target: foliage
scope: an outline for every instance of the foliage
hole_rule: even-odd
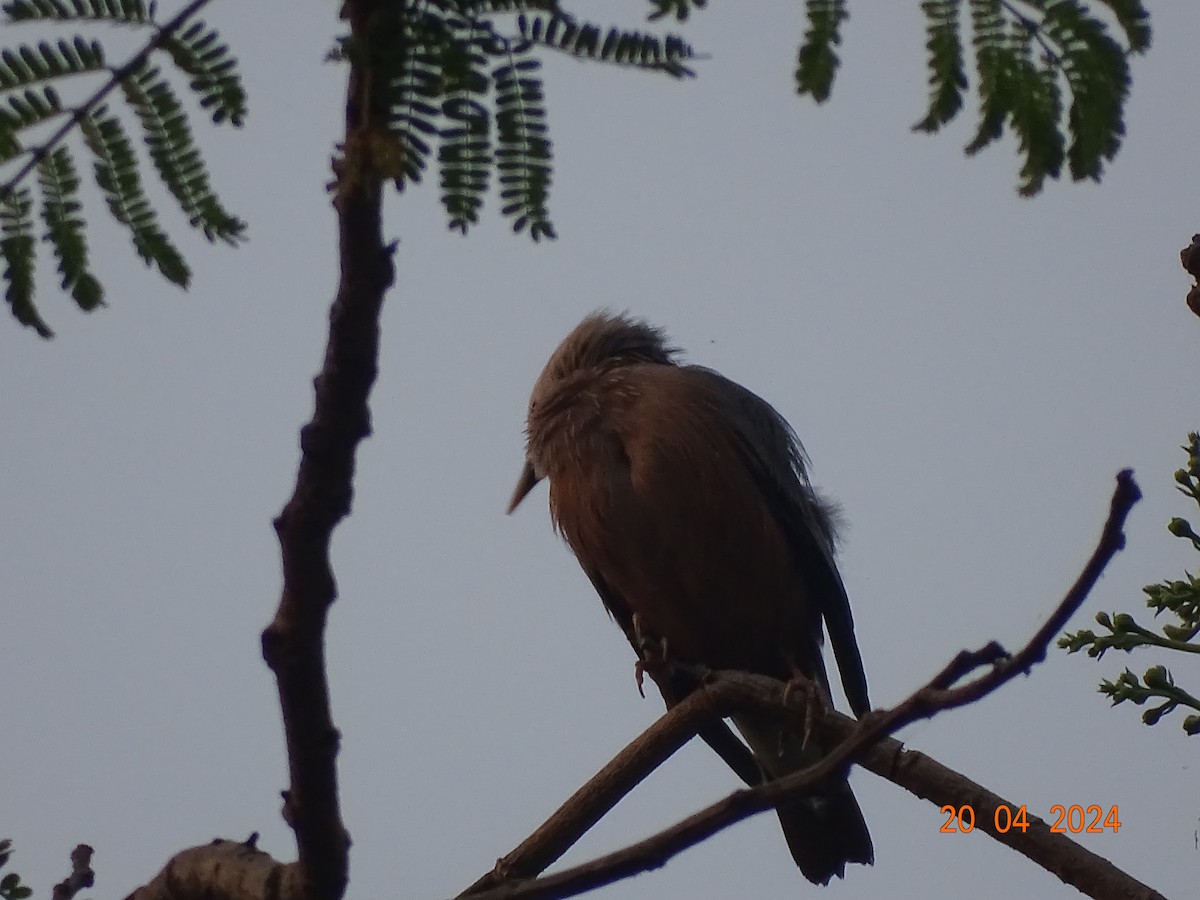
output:
[[[1065,635],[1057,644],[1073,653],[1085,648],[1089,656],[1099,660],[1110,648],[1129,652],[1138,647],[1149,646],[1200,654],[1200,643],[1195,640],[1200,631],[1200,579],[1185,572],[1185,578],[1146,586],[1147,606],[1154,610],[1155,617],[1167,611],[1173,619],[1156,632],[1139,625],[1131,614],[1098,612],[1095,620],[1108,631],[1100,636],[1088,629]],[[1170,671],[1164,665],[1154,665],[1145,672],[1141,679],[1128,668],[1114,681],[1102,680],[1100,690],[1116,705],[1128,700],[1140,706],[1153,699],[1165,701],[1145,711],[1141,717],[1146,725],[1153,725],[1181,705],[1200,712],[1200,700],[1176,685]],[[1188,465],[1173,474],[1178,490],[1200,506],[1200,432],[1188,434],[1188,443],[1181,448],[1188,454]],[[1200,536],[1186,519],[1175,517],[1167,525],[1169,533],[1189,541],[1195,551],[1200,551]],[[1185,717],[1181,727],[1190,735],[1200,733],[1200,715],[1192,714]]]
[[[795,75],[798,94],[810,94],[816,102],[821,103],[828,99],[840,60],[833,48],[841,43],[840,32],[841,25],[849,17],[845,0],[806,0],[806,12],[808,27],[798,53],[798,63]]]
[[[114,218],[129,230],[137,254],[173,283],[186,288],[191,273],[183,257],[159,225],[157,213],[143,189],[142,164],[120,118],[102,102],[117,87],[136,119],[155,172],[193,226],[209,240],[235,244],[244,236],[245,224],[225,209],[211,187],[206,166],[195,143],[184,106],[154,59],[169,60],[215,123],[242,124],[247,100],[233,58],[214,30],[191,16],[204,2],[195,2],[166,24],[158,24],[156,3],[137,0],[13,0],[0,8],[4,24],[108,22],[152,32],[148,43],[121,66],[110,66],[102,43],[79,36],[0,48],[0,164],[16,173],[0,184],[0,254],[7,301],[15,318],[45,338],[53,335],[34,304],[36,253],[35,206],[41,222],[41,235],[55,256],[62,287],[85,312],[104,305],[104,290],[90,263],[79,194],[80,178],[74,150],[63,140],[77,129],[92,160],[92,174]],[[57,88],[76,76],[108,76],[99,88],[78,103],[64,102]],[[43,134],[51,123],[60,126],[46,139],[30,142],[29,135]],[[36,172],[36,193],[21,182]]]
[[[1024,197],[1039,193],[1047,177],[1058,178],[1065,161],[1072,179],[1100,180],[1104,162],[1115,157],[1125,131],[1123,112],[1131,81],[1128,56],[1146,51],[1150,44],[1149,14],[1140,0],[1099,0],[1090,4],[1079,0],[968,0],[976,88],[979,98],[979,120],[975,134],[964,150],[971,156],[998,139],[1007,127],[1016,135],[1023,161],[1019,191]],[[930,98],[925,116],[914,125],[914,130],[934,133],[958,114],[968,83],[963,45],[963,0],[925,0],[920,4],[926,18]],[[1116,24],[1114,29],[1092,10],[1102,6]],[[1124,44],[1113,37],[1114,30],[1122,33]],[[1064,93],[1070,97],[1064,109]]]
[[[374,29],[373,48],[355,48],[344,38],[335,56],[366,53],[387,84],[379,117],[383,124],[376,161],[400,191],[421,179],[435,153],[449,226],[464,233],[475,223],[493,175],[498,181],[502,215],[510,219],[515,232],[526,230],[534,240],[556,237],[547,208],[552,158],[545,113],[540,61],[534,51],[556,51],[581,59],[639,68],[681,78],[692,74],[685,64],[694,53],[680,38],[598,26],[579,20],[558,8],[557,3],[513,0],[405,0],[384,13]],[[663,10],[686,16],[687,2],[670,2]]]
[[[103,305],[104,292],[89,263],[75,158],[62,140],[77,130],[93,158],[92,173],[114,218],[129,230],[137,254],[175,284],[187,286],[191,273],[143,189],[142,162],[121,118],[102,102],[117,87],[135,119],[155,173],[188,219],[209,241],[238,242],[246,226],[223,207],[213,190],[181,101],[156,61],[168,60],[215,123],[241,124],[247,103],[233,57],[214,31],[193,16],[207,0],[192,0],[170,23],[158,24],[154,0],[8,0],[1,8],[5,24],[114,22],[153,33],[145,47],[119,68],[108,65],[101,42],[80,37],[0,48],[0,164],[18,171],[0,186],[0,258],[6,298],[15,317],[47,338],[51,333],[33,303],[37,226],[51,247],[64,288],[85,311]],[[363,61],[382,86],[367,114],[369,161],[402,191],[435,166],[450,227],[465,233],[476,223],[488,190],[498,190],[501,214],[535,240],[556,236],[548,211],[552,161],[539,54],[547,51],[685,78],[696,55],[683,38],[591,24],[563,11],[556,0],[400,0],[376,6],[360,47],[343,37],[330,56]],[[1032,196],[1066,167],[1072,178],[1097,180],[1120,148],[1130,82],[1129,57],[1150,47],[1149,16],[1141,0],[924,0],[930,89],[927,111],[913,129],[934,133],[958,116],[971,81],[979,102],[979,122],[965,152],[975,154],[1010,130],[1022,154],[1019,193]],[[821,103],[829,98],[840,62],[837,50],[849,11],[849,0],[805,0],[806,29],[798,50],[795,89]],[[706,0],[649,0],[648,20],[685,20],[708,5]],[[109,81],[82,103],[64,102],[56,87],[72,76],[106,74]],[[28,135],[62,122],[49,139],[27,145]],[[21,182],[36,171],[36,192]],[[967,46],[973,61],[973,79],[968,78]]]
[[[25,900],[32,895],[32,891],[28,886],[21,883],[19,874],[11,872],[0,878],[0,900]],[[12,852],[12,843],[10,839],[0,839],[0,870],[6,865]]]

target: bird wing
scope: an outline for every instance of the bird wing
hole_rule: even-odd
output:
[[[737,737],[723,720],[718,719],[702,725],[696,732],[746,784],[753,787],[763,782],[762,770],[748,747]],[[642,659],[642,651],[635,631],[630,607],[593,567],[582,565],[584,570],[607,610],[622,629],[638,657]],[[696,680],[682,672],[672,671],[664,677],[653,677],[669,710],[698,687]]]
[[[746,466],[785,534],[796,559],[797,568],[806,582],[826,624],[845,693],[853,711],[859,716],[870,709],[866,678],[856,638],[848,596],[833,558],[835,533],[831,515],[808,482],[804,450],[792,428],[770,404],[747,389],[712,370],[698,366],[680,367],[681,374],[703,385],[737,438],[735,443]]]

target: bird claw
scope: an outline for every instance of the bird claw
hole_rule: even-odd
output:
[[[642,699],[645,699],[644,682],[644,678],[646,671],[645,661],[638,659],[635,664],[635,677],[637,688]]]
[[[635,679],[641,697],[645,699],[644,678],[648,672],[655,681],[655,670],[663,670],[668,663],[668,646],[666,640],[652,637],[644,630],[640,615],[633,613],[632,624],[636,646],[640,657],[635,664]]]
[[[824,716],[826,708],[832,706],[832,701],[824,687],[799,670],[795,670],[792,679],[785,684],[783,698],[784,705],[788,704],[794,691],[800,691],[804,696],[804,715],[801,748],[807,749],[811,738]]]

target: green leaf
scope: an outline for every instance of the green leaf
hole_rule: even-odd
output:
[[[169,84],[154,67],[142,67],[123,80],[121,86],[125,96],[140,120],[152,161],[161,179],[193,226],[201,230],[209,241],[220,239],[233,246],[244,236],[246,224],[224,209],[211,187],[208,173],[199,150],[195,144],[186,114]]]
[[[166,38],[161,45],[172,57],[177,67],[190,77],[189,85],[199,98],[200,106],[209,111],[214,123],[219,124],[228,121],[237,128],[242,125],[248,110],[247,96],[237,69],[237,61],[231,54],[228,46],[221,42],[218,33],[201,21],[195,21],[182,30]]]
[[[476,224],[493,165],[490,141],[491,117],[484,103],[490,82],[487,70],[488,28],[482,23],[453,16],[446,19],[447,27],[439,46],[444,95],[441,113],[446,125],[440,130],[439,165],[443,204],[448,214],[449,226],[465,235],[470,225]]]
[[[33,234],[32,201],[29,190],[16,189],[0,200],[0,259],[3,263],[3,279],[7,284],[5,298],[18,322],[32,328],[43,338],[50,338],[54,334],[38,313],[33,301],[35,245]]]
[[[546,135],[544,101],[536,60],[528,59],[522,65],[510,64],[497,67],[492,74],[496,92],[496,155],[503,215],[512,218],[514,231],[519,232],[527,227],[533,240],[556,237],[547,209],[551,170],[551,144]]]
[[[962,107],[962,92],[967,86],[959,24],[961,0],[926,0],[920,5],[927,18],[927,41],[929,81],[931,87],[929,104],[925,116],[913,126],[914,130],[932,133],[951,120]]]
[[[77,36],[73,41],[60,40],[54,45],[44,41],[35,45],[22,45],[0,51],[0,91],[29,86],[37,82],[72,75],[106,71],[103,50],[97,41],[88,42]]]
[[[1143,53],[1150,48],[1151,40],[1150,15],[1140,0],[1099,0],[1111,10],[1124,32],[1131,53]]]
[[[564,52],[574,57],[662,72],[676,78],[690,77],[695,73],[684,64],[695,57],[694,49],[678,36],[668,35],[662,38],[641,32],[613,28],[603,33],[599,25],[579,22],[569,15],[560,12],[548,15],[522,15],[518,17],[518,28],[524,40]]]
[[[81,207],[78,198],[79,178],[69,151],[61,145],[38,163],[39,184],[42,192],[42,219],[45,227],[44,240],[51,244],[58,262],[62,288],[68,291],[81,309],[91,311],[103,304],[103,288],[89,269],[87,248],[84,234],[86,221],[78,214]]]
[[[57,0],[11,0],[3,9],[14,22],[45,20],[66,21],[90,20],[113,21],[128,24],[144,24],[151,21],[153,4],[149,10],[142,0]]]
[[[145,196],[132,146],[119,120],[108,112],[106,106],[100,106],[82,120],[81,125],[86,144],[95,156],[94,171],[96,183],[104,194],[109,210],[117,221],[129,228],[136,251],[148,265],[154,263],[168,280],[185,288],[190,281],[190,271],[179,252],[158,225],[157,214]]]
[[[1123,109],[1131,81],[1126,54],[1099,20],[1089,15],[1077,0],[1059,0],[1045,8],[1043,26],[1048,39],[1061,48],[1060,64],[1072,95],[1068,116],[1068,125],[1072,140],[1066,153],[1072,178],[1099,180],[1104,162],[1113,158],[1118,150],[1124,133]]]
[[[798,53],[798,64],[795,74],[797,93],[801,95],[810,94],[817,103],[822,103],[829,97],[836,72],[840,61],[833,47],[840,45],[840,27],[848,16],[845,0],[806,0],[805,7],[808,25],[803,42]]]

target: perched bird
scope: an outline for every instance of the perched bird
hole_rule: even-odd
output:
[[[540,479],[548,478],[551,516],[610,612],[643,660],[649,647],[659,646],[668,661],[758,673],[789,681],[799,673],[829,692],[821,650],[825,622],[849,703],[858,716],[869,709],[867,687],[846,592],[833,558],[835,536],[831,512],[808,483],[804,451],[791,428],[773,407],[752,392],[708,368],[679,364],[662,331],[640,320],[601,312],[586,317],[557,347],[535,385],[529,403],[525,465],[509,507],[511,513]],[[844,873],[846,862],[872,864],[874,847],[849,783],[840,779],[777,809],[785,836],[797,865],[810,881],[823,884]],[[770,717],[742,712],[732,719],[754,755],[721,722],[707,727],[701,735],[749,784],[780,777],[811,764],[822,752]],[[697,687],[685,674],[660,675],[648,667],[670,708]]]

